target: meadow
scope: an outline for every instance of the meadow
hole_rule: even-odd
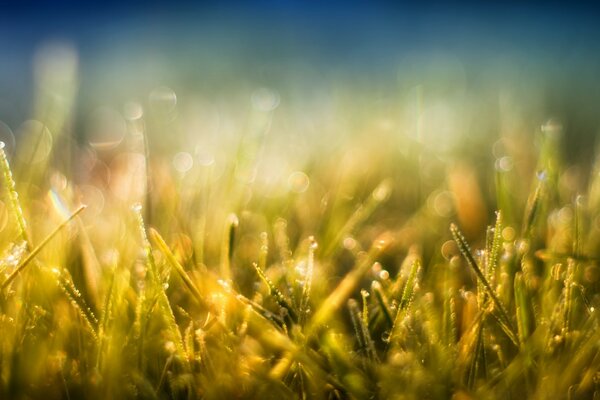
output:
[[[76,123],[72,117],[77,100],[67,54],[52,62],[38,72],[41,83],[31,119],[13,129],[1,125],[0,278],[0,397],[9,399],[230,398],[420,399],[597,398],[600,360],[599,316],[600,165],[563,154],[570,137],[557,120],[545,120],[535,113],[522,113],[503,96],[500,114],[480,114],[475,99],[458,111],[418,85],[373,104],[373,93],[337,87],[326,96],[315,96],[303,106],[294,106],[294,92],[258,86],[220,100],[177,93],[165,85],[153,89],[143,100],[99,107]]]

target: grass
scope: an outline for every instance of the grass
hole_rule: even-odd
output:
[[[0,398],[328,398],[416,398],[594,398],[599,395],[600,340],[598,312],[599,302],[600,176],[594,166],[585,196],[578,196],[569,179],[573,170],[563,166],[555,133],[540,132],[542,143],[538,157],[520,160],[537,166],[528,170],[532,183],[515,170],[489,160],[487,171],[478,175],[466,156],[448,162],[412,142],[416,153],[403,157],[391,149],[375,155],[373,148],[349,141],[352,157],[334,153],[331,161],[315,150],[304,170],[291,173],[285,190],[259,184],[266,136],[254,133],[233,146],[224,168],[218,172],[214,163],[171,170],[159,148],[137,131],[128,140],[140,146],[121,168],[113,167],[111,182],[122,182],[122,186],[93,188],[60,171],[61,155],[84,151],[55,147],[56,156],[32,163],[15,153],[15,175],[4,149],[0,149],[5,223],[0,233],[3,252],[0,258]],[[102,157],[117,159],[120,153],[109,146],[94,152],[95,162],[102,166]],[[263,127],[273,110],[256,118]],[[98,199],[106,203],[103,210],[96,209]],[[494,218],[486,209],[498,208]]]

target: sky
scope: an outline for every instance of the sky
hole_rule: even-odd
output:
[[[432,70],[453,80],[457,64],[469,90],[477,92],[489,78],[506,80],[509,85],[533,88],[543,95],[548,115],[556,113],[576,127],[583,127],[587,135],[593,135],[600,124],[594,104],[600,99],[600,83],[596,75],[600,68],[600,26],[596,7],[578,3],[505,1],[496,3],[471,1],[455,2],[430,1],[408,2],[381,1],[313,2],[264,0],[252,1],[123,1],[83,2],[3,1],[0,16],[0,119],[14,125],[29,114],[35,90],[34,62],[41,49],[56,43],[67,46],[78,55],[78,101],[83,109],[105,102],[121,102],[131,95],[141,95],[157,85],[215,93],[228,90],[234,81],[237,87],[261,85],[317,87],[342,82],[357,89],[372,86],[395,91],[397,81],[415,83]]]

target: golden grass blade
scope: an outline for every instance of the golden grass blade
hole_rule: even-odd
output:
[[[53,238],[65,227],[67,226],[70,221],[86,208],[86,205],[81,205],[68,219],[64,221],[58,226],[45,238],[42,241],[36,248],[32,250],[29,254],[18,266],[7,278],[0,287],[0,290],[4,290],[18,275],[37,255],[47,244]]]

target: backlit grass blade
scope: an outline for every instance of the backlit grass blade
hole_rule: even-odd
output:
[[[468,244],[458,228],[455,224],[451,224],[450,229],[454,239],[457,244],[460,251],[480,281],[493,302],[496,309],[500,317],[503,321],[503,328],[513,343],[518,344],[517,337],[518,337],[510,322],[510,318],[505,308],[500,301],[479,267],[472,254]]]
[[[321,304],[309,322],[306,330],[308,336],[328,321],[332,316],[342,305],[351,294],[358,284],[360,280],[371,267],[374,260],[390,243],[392,239],[388,233],[381,236],[375,241],[368,254],[348,273],[331,293]]]
[[[68,219],[64,221],[51,232],[47,237],[42,240],[39,245],[30,252],[17,267],[5,280],[0,287],[0,290],[4,290],[18,275],[37,255],[47,244],[54,237],[63,229],[67,226],[70,221],[86,208],[86,205],[81,205]]]

